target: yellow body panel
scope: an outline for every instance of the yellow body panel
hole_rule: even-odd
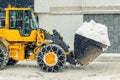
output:
[[[15,60],[24,60],[25,59],[24,48],[24,44],[18,43],[13,44],[9,45],[9,57]]]
[[[25,45],[21,43],[14,43],[16,44],[11,44],[9,47],[9,58],[11,58],[15,60],[25,60],[25,51],[24,53],[25,49],[24,50],[25,46]],[[26,60],[35,60],[35,54],[34,53],[30,53],[30,55],[27,59],[26,57]]]
[[[25,44],[29,43],[30,42],[35,42],[36,44],[36,46],[40,46],[40,42],[41,43],[45,40],[44,33],[39,30],[32,30],[30,35],[28,36],[21,36],[18,30],[3,29],[0,29],[0,37],[1,37],[6,40],[9,44],[9,57],[15,60],[25,60],[25,51],[24,47],[25,49]],[[35,60],[35,54],[31,53],[30,57],[26,60]],[[34,52],[37,53],[36,56],[38,53],[38,51]],[[40,49],[42,47],[39,47],[39,51]],[[3,32],[4,30],[4,34]]]
[[[5,10],[31,10],[31,8],[18,8],[12,7],[14,8],[5,8]]]
[[[35,60],[35,54],[33,53],[32,52],[28,60]]]
[[[34,42],[36,41],[36,36],[37,30],[32,30],[29,36],[21,36],[19,31],[17,30],[8,30],[6,29],[3,35],[4,35],[5,38],[9,41],[21,41]]]

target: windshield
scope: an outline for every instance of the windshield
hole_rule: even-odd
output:
[[[38,29],[39,27],[37,20],[35,15],[31,12],[32,20],[32,26],[30,26],[34,29]]]
[[[36,17],[32,12],[33,11],[26,11],[28,10],[24,11],[20,10],[16,10],[14,11],[10,11],[10,22],[11,20],[10,24],[10,28],[16,28],[20,27],[25,28],[29,27],[31,30],[38,29],[39,28],[38,25]]]
[[[29,35],[33,29],[34,30],[35,30],[39,28],[37,21],[37,17],[31,12],[33,11],[27,10],[11,10],[10,13],[9,17],[11,17],[9,19],[10,27],[8,28],[13,29],[18,29],[20,32],[22,36],[23,34],[23,36],[27,34]]]

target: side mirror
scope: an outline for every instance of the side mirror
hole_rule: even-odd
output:
[[[39,24],[39,18],[40,17],[36,16],[37,23]]]

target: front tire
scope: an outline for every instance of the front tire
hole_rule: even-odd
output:
[[[63,69],[64,65],[66,61],[66,56],[64,51],[59,45],[53,44],[48,44],[50,45],[43,46],[39,52],[38,55],[37,60],[38,64],[41,69],[42,70],[46,72],[57,72]]]

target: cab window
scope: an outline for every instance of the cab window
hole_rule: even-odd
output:
[[[15,10],[17,11],[10,11],[10,21],[9,19],[10,23],[10,27],[8,28],[13,29],[18,29],[21,35],[24,36],[29,36],[32,29],[31,26],[31,20],[32,20],[31,16],[30,11],[26,11],[18,10],[20,11]]]
[[[1,28],[5,27],[5,18],[0,18],[0,28]]]

